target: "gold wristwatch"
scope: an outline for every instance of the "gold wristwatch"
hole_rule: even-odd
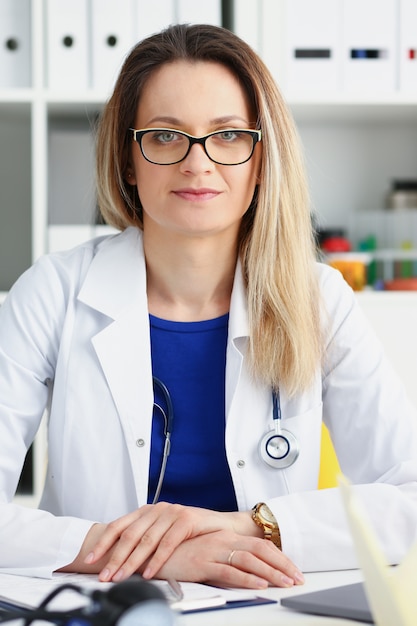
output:
[[[255,505],[252,509],[252,519],[257,525],[263,529],[264,533],[264,538],[272,541],[278,549],[282,550],[281,537],[279,527],[274,515],[266,504],[262,502]]]

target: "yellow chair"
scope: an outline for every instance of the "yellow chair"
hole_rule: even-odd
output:
[[[327,427],[323,424],[322,428],[321,447],[320,470],[318,488],[321,489],[335,487],[337,486],[337,477],[341,472],[335,451]]]

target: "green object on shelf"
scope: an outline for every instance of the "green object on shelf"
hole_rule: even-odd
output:
[[[358,250],[363,251],[372,251],[376,250],[377,246],[377,241],[375,235],[369,235],[367,238],[359,242]],[[367,267],[367,285],[374,285],[377,279],[377,268],[376,261],[372,260]]]
[[[408,278],[413,277],[413,262],[410,260],[404,260],[406,261],[401,261],[400,266],[400,278]],[[401,250],[411,250],[413,247],[413,243],[408,240],[401,242]]]

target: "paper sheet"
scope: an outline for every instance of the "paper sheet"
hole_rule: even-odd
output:
[[[96,575],[72,574],[56,573],[52,579],[44,579],[2,574],[0,578],[0,595],[18,603],[22,602],[28,605],[35,607],[52,591],[64,583],[68,583],[88,589],[97,589],[104,590],[114,583],[99,583]],[[259,594],[251,590],[218,588],[202,584],[189,582],[181,583],[181,587],[185,598],[179,602],[175,599],[166,581],[151,581],[163,591],[174,610],[181,612],[187,612],[215,608],[226,608],[227,603],[234,603],[257,604],[260,600]],[[47,606],[59,610],[68,610],[88,604],[89,600],[73,591],[65,591],[55,599]],[[264,602],[272,602],[267,597]]]
[[[360,566],[363,572],[365,587],[376,626],[415,626],[417,618],[417,543],[413,545],[401,564],[395,567],[390,567],[387,562],[379,545],[364,511],[355,495],[354,490],[345,478],[341,477],[339,483],[354,541]]]

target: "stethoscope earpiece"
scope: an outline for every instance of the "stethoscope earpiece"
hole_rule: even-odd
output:
[[[294,434],[287,430],[281,428],[281,418],[280,399],[278,390],[272,394],[273,400],[273,412],[274,428],[265,434],[261,440],[259,445],[260,455],[262,459],[266,464],[275,469],[284,469],[292,465],[298,457],[299,453],[299,444]]]

